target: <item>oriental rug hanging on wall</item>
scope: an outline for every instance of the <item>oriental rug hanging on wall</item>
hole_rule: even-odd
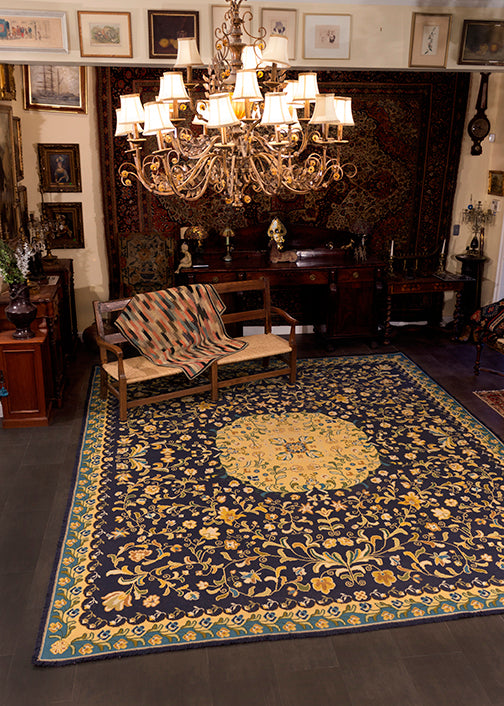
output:
[[[306,360],[300,362],[297,384],[274,378],[225,390],[216,404],[203,395],[131,409],[127,423],[118,421],[116,400],[100,400],[98,374],[93,379],[72,497],[35,656],[35,664],[48,665],[139,653],[257,640],[326,635],[503,611],[504,605],[504,444],[401,353]]]

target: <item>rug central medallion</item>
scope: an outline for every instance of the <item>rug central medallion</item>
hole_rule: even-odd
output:
[[[285,493],[305,491],[315,488],[332,490],[350,487],[364,480],[381,465],[377,450],[362,431],[350,422],[321,413],[288,413],[280,415],[270,414],[244,416],[223,427],[217,434],[216,443],[221,464],[229,475],[264,491]]]

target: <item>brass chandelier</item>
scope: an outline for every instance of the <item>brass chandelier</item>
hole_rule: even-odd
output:
[[[343,126],[354,125],[350,98],[319,92],[316,72],[299,73],[297,80],[286,80],[286,70],[289,66],[287,36],[273,34],[265,43],[266,30],[261,27],[255,37],[247,31],[245,24],[253,18],[250,10],[239,11],[243,0],[226,0],[229,4],[222,26],[216,29],[215,54],[200,85],[193,77],[193,67],[202,65],[195,38],[179,38],[175,69],[186,68],[185,82],[182,71],[168,71],[163,74],[156,100],[142,104],[139,94],[122,95],[117,113],[116,136],[126,137],[129,146],[128,159],[119,169],[122,185],[129,186],[137,179],[149,192],[166,196],[175,195],[187,201],[197,200],[209,189],[234,206],[250,203],[253,192],[262,192],[267,195],[302,194],[323,189],[343,177],[344,172],[351,177],[357,172],[355,164],[342,164]]]

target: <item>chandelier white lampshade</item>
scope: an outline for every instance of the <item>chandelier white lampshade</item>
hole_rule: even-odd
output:
[[[336,111],[335,94],[317,94],[313,113],[309,121],[312,124],[339,124],[340,122]]]
[[[304,102],[306,101],[315,102],[316,96],[320,94],[318,86],[317,74],[313,72],[299,73],[296,89],[294,95],[294,100]]]
[[[160,89],[157,98],[158,101],[166,101],[171,102],[175,101],[184,102],[189,102],[190,98],[187,92],[184,82],[182,72],[165,72],[162,77],[160,83]]]
[[[258,83],[256,71],[254,70],[241,70],[236,73],[236,81],[233,96],[232,95],[233,101],[247,99],[253,101],[259,101],[264,100]]]
[[[177,57],[174,65],[175,67],[198,66],[202,66],[203,62],[200,55],[196,40],[194,37],[179,37],[177,40]]]
[[[351,98],[347,97],[335,97],[336,115],[337,113],[339,124],[346,126],[354,126],[354,123],[352,111]]]
[[[121,122],[124,124],[138,124],[144,122],[144,109],[139,94],[128,94],[120,97],[120,108]]]
[[[229,93],[220,93],[220,94],[209,95],[208,121],[206,126],[209,128],[218,128],[231,127],[240,124],[239,120],[234,112]]]
[[[275,126],[292,124],[294,120],[290,112],[286,95],[283,93],[268,92],[265,96],[263,114],[261,120],[261,125],[270,125]]]
[[[257,45],[245,45],[242,50],[241,58],[243,69],[246,70],[252,69],[254,70],[259,67],[262,60],[262,52],[261,48]]]
[[[175,131],[175,127],[171,121],[171,111],[170,104],[166,103],[160,103],[156,101],[146,102],[144,106],[145,119],[143,131],[144,135],[151,135],[156,134],[159,132],[163,133]]]
[[[288,38],[283,35],[276,35],[274,34],[269,37],[265,48],[262,53],[262,58],[260,64],[261,67],[270,66],[274,64],[280,67],[289,67],[290,63],[288,55]]]
[[[152,193],[196,202],[209,190],[234,206],[243,206],[259,193],[269,196],[287,196],[309,193],[326,188],[346,175],[351,178],[356,172],[356,166],[341,159],[347,141],[342,138],[343,126],[354,125],[350,99],[319,92],[316,72],[302,72],[296,79],[287,81],[288,38],[272,34],[265,43],[266,31],[262,26],[255,37],[244,29],[253,16],[249,8],[240,13],[243,0],[225,0],[228,6],[222,26],[216,29],[215,53],[202,77],[192,78],[192,67],[203,64],[194,38],[180,38],[175,70],[163,72],[156,101],[150,101],[143,107],[138,94],[122,96],[117,118],[116,136],[125,135],[128,143],[127,156],[119,171],[122,183],[130,187],[136,180]],[[158,149],[153,149],[153,140],[138,139],[142,124],[146,135],[157,135]]]

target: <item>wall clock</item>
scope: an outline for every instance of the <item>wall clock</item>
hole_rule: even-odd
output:
[[[487,136],[490,131],[490,123],[485,113],[487,108],[488,88],[488,83],[490,72],[481,72],[481,76],[480,83],[476,105],[476,112],[472,119],[468,122],[468,133],[473,143],[471,147],[471,155],[482,155],[482,147],[481,142]]]

